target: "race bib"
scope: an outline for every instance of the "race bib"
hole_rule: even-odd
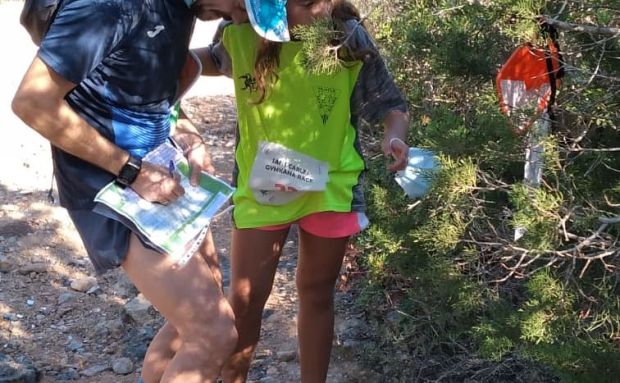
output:
[[[290,149],[276,143],[260,141],[256,157],[251,171],[249,184],[258,203],[273,205],[281,205],[298,198],[306,192],[324,191],[329,178],[328,174],[329,166],[327,162],[318,160],[310,156]]]
[[[328,163],[287,148],[280,144],[260,141],[258,151],[250,174],[250,187],[254,189],[287,192],[310,191],[324,191],[328,180]]]

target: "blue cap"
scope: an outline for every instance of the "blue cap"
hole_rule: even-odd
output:
[[[268,40],[279,42],[283,42],[290,41],[287,18],[286,8],[287,0],[245,0],[246,9],[250,21],[257,34]]]

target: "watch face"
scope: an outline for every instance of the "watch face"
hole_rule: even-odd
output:
[[[122,167],[120,172],[116,180],[120,184],[125,186],[129,186],[134,182],[138,175],[141,169],[141,160],[130,155],[130,156],[126,164]]]

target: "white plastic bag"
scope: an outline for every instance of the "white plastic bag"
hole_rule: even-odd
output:
[[[425,195],[430,188],[431,184],[430,175],[439,168],[439,163],[434,153],[426,149],[411,147],[408,154],[408,163],[406,169],[396,172],[395,180],[405,192],[409,198],[417,199]]]

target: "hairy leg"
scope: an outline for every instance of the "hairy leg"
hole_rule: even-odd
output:
[[[159,382],[167,366],[181,346],[182,342],[177,330],[167,321],[160,329],[150,343],[145,356],[142,369],[142,375],[146,383]],[[210,229],[203,242],[199,248],[198,253],[207,263],[216,281],[221,289],[222,280],[222,276],[218,257]]]
[[[226,383],[236,383],[245,382],[250,366],[253,353],[260,336],[260,329],[263,309],[271,291],[277,266],[284,242],[288,233],[288,229],[273,231],[266,231],[254,229],[234,229],[232,235],[231,258],[231,283],[229,295],[229,300],[235,314],[236,325],[239,336],[236,348],[223,370],[222,375]]]
[[[332,239],[317,237],[300,229],[299,233],[300,241],[300,250],[297,268],[296,281],[299,297],[298,334],[300,349],[301,379],[302,383],[314,383],[325,382],[330,359],[333,339],[334,315],[334,289],[336,280],[339,274],[349,237]]]
[[[225,361],[233,350],[237,338],[232,311],[221,290],[209,266],[203,257],[193,257],[185,267],[177,267],[170,258],[144,247],[138,239],[132,235],[127,256],[122,265],[128,277],[145,296],[161,313],[167,319],[167,324],[163,327],[150,348],[145,360],[146,370],[142,372],[146,383],[196,383],[215,382]]]

